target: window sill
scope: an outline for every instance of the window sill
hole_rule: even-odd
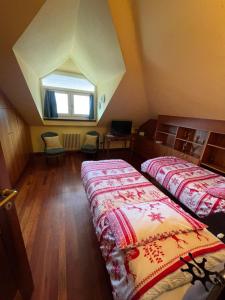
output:
[[[97,121],[95,120],[82,120],[60,119],[56,118],[58,119],[43,119],[43,125],[48,126],[65,126],[82,127],[90,127],[97,126]]]
[[[96,119],[81,119],[65,118],[43,118],[44,121],[66,121],[81,122],[96,122]]]

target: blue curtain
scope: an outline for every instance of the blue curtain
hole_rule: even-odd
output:
[[[89,117],[90,121],[92,119],[94,119],[94,96],[92,95],[90,95],[90,108]]]
[[[56,102],[55,93],[56,92],[47,90],[45,94],[44,105],[44,117],[47,118],[56,118],[58,117],[57,108]]]

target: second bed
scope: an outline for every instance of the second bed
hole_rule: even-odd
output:
[[[197,215],[200,217],[205,217],[211,214],[221,212],[225,212],[225,178],[201,167],[181,159],[170,156],[163,157],[159,157],[148,160],[143,163],[141,167],[141,170],[153,178],[183,204]]]

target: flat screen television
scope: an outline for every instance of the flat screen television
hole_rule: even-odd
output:
[[[132,121],[112,121],[111,126],[111,134],[112,134],[116,136],[126,136],[131,134],[132,125]]]

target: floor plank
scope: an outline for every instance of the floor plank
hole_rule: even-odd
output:
[[[42,156],[35,156],[27,168],[18,184],[19,193],[16,201],[16,205],[24,239],[32,271],[35,287],[32,300],[91,300],[103,300],[112,299],[110,283],[94,232],[88,202],[80,178],[80,170],[81,164],[85,157],[80,153],[74,153],[66,156],[64,160],[60,163],[52,161],[48,166]],[[125,151],[124,155],[120,154],[114,154],[115,158],[119,156],[125,159],[129,157]]]

